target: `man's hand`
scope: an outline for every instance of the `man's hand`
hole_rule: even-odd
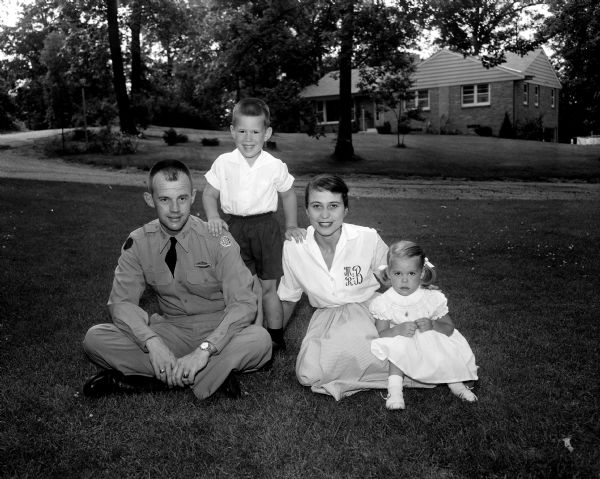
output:
[[[188,385],[192,385],[194,382],[195,375],[200,371],[206,367],[210,356],[210,352],[197,349],[189,354],[176,360],[176,364],[173,372],[175,385],[182,387]]]
[[[306,229],[300,228],[296,226],[290,226],[286,228],[285,235],[285,240],[294,240],[298,243],[303,242],[306,238]]]
[[[433,321],[429,318],[424,317],[416,320],[415,322],[419,330],[419,331],[423,332],[428,331],[433,329]]]
[[[224,230],[229,231],[227,224],[222,218],[218,217],[216,218],[211,218],[207,220],[209,230],[210,234],[216,237],[220,236]]]
[[[154,370],[154,373],[157,378],[163,382],[168,384],[169,388],[175,386],[173,370],[176,364],[176,359],[172,352],[164,343],[160,337],[156,336],[149,339],[146,343],[146,347],[148,350],[151,364]]]

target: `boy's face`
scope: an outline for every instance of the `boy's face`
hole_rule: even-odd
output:
[[[155,209],[159,220],[161,224],[169,234],[176,235],[184,226],[188,220],[193,202],[194,202],[196,191],[192,186],[190,179],[185,173],[179,172],[177,181],[168,181],[163,174],[160,172],[153,177],[153,191],[151,195],[149,192],[144,193],[144,197],[147,205]]]
[[[229,127],[234,141],[237,148],[248,162],[253,162],[260,154],[264,144],[271,136],[272,132],[271,127],[265,128],[265,119],[264,115],[256,116],[238,115],[235,119],[234,124]]]

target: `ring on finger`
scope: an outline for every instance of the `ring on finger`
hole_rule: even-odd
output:
[[[160,369],[159,373],[162,374],[166,373],[165,372],[165,369]]]

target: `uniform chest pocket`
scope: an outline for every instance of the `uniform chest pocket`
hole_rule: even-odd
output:
[[[191,293],[209,299],[222,299],[223,295],[221,289],[221,284],[204,270],[196,270],[188,272],[186,277],[187,281],[187,287]]]
[[[165,286],[170,284],[174,280],[170,271],[157,272],[153,270],[146,272],[146,279],[147,283],[153,286]]]

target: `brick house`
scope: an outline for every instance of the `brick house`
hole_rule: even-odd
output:
[[[541,48],[523,56],[507,53],[505,63],[489,69],[484,68],[479,59],[445,50],[441,50],[417,64],[413,79],[413,97],[402,105],[403,109],[419,106],[424,122],[413,125],[431,133],[448,133],[469,134],[482,127],[490,128],[493,135],[498,135],[506,113],[514,126],[539,119],[543,128],[545,141],[558,141],[558,96],[561,86],[556,74],[548,58]],[[337,72],[332,72],[321,78],[317,84],[308,86],[301,92],[301,96],[313,100],[318,120],[326,131],[336,131],[339,111],[339,81]],[[352,71],[353,116],[356,129],[363,131],[382,126],[387,121],[395,132],[396,121],[394,114],[379,107],[358,89],[358,70]]]

